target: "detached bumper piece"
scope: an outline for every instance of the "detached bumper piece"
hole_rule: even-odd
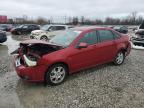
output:
[[[26,64],[30,67],[38,65],[37,64],[37,62],[35,61],[33,61],[27,58],[25,54],[24,57],[24,59]]]

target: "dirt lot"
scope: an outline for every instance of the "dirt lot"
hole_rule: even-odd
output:
[[[12,64],[12,58],[9,53],[15,49],[20,41],[23,40],[20,36],[14,36],[8,35],[8,41],[0,46],[0,108],[58,108],[144,108],[144,56],[144,50],[132,50],[132,51],[129,57],[127,57],[123,65],[119,66],[115,66],[111,63],[103,65],[90,69],[82,71],[76,74],[71,75],[66,82],[58,86],[53,87],[47,86],[46,87],[40,83],[31,83],[25,82],[18,78]],[[28,37],[24,37],[24,39],[26,38]]]

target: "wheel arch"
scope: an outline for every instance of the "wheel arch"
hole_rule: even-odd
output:
[[[48,67],[44,75],[44,82],[46,79],[46,75],[50,67],[52,67],[54,65],[58,64],[62,64],[66,66],[68,70],[68,74],[67,72],[68,76],[69,74],[70,67],[69,66],[66,62],[60,61],[59,62],[55,62],[53,63],[49,66]]]
[[[121,51],[126,54],[127,50],[128,50],[129,44],[121,44],[118,48],[118,49],[117,53]]]
[[[117,56],[118,53],[122,51],[126,58],[126,56],[127,48],[121,47],[123,48],[120,48],[117,52],[115,56]]]

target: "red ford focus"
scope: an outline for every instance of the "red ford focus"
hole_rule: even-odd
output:
[[[98,65],[110,62],[112,62],[116,65],[121,65],[124,61],[125,57],[130,53],[131,46],[129,40],[129,36],[124,34],[121,34],[109,28],[76,28],[72,30],[70,30],[64,31],[64,32],[54,37],[48,42],[46,42],[38,40],[30,40],[20,43],[20,47],[15,51],[11,54],[15,54],[14,58],[14,64],[18,75],[23,79],[30,81],[38,81],[45,82],[51,85],[57,85],[63,82],[69,74],[76,72],[80,70],[92,67]]]

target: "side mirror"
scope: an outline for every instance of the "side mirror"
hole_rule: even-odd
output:
[[[83,48],[87,48],[89,46],[87,45],[89,44],[82,42],[76,47],[80,49]]]

